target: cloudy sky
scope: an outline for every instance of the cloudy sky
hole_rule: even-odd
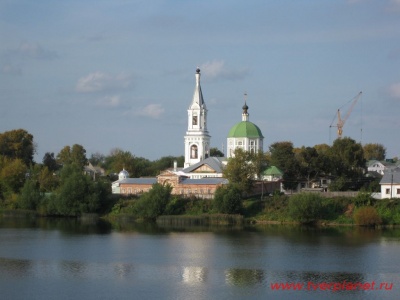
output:
[[[264,148],[277,141],[292,141],[296,147],[330,143],[336,138],[335,115],[339,107],[345,116],[354,97],[362,90],[362,95],[344,126],[344,135],[364,143],[380,143],[387,147],[387,157],[400,156],[400,0],[279,0],[226,1],[198,0],[72,0],[64,1],[0,0],[0,132],[22,128],[33,134],[37,147],[36,161],[41,162],[45,152],[58,153],[65,145],[82,144],[89,154],[99,152],[107,155],[115,147],[152,160],[169,155],[184,155],[183,137],[187,127],[187,111],[194,91],[196,66],[200,67],[203,93],[208,110],[208,124],[212,147],[222,148],[230,128],[241,119],[241,109],[246,91],[251,121],[258,125],[265,136]]]

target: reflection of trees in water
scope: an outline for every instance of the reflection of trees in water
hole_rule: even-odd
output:
[[[87,264],[83,262],[77,261],[61,261],[60,264],[61,270],[65,273],[74,277],[84,277],[87,270]]]
[[[132,272],[134,268],[132,264],[122,263],[116,263],[114,267],[114,273],[115,273],[117,277],[122,278],[128,277]]]
[[[241,269],[233,268],[231,269],[227,269],[225,272],[225,279],[227,283],[232,285],[239,286],[252,286],[257,284],[261,284],[263,282],[265,275],[263,270],[255,269]]]
[[[12,259],[0,258],[0,274],[7,274],[7,276],[12,277],[23,277],[25,276],[32,271],[33,266],[32,262],[28,260]]]
[[[343,281],[355,283],[360,282],[364,283],[366,280],[363,273],[354,273],[332,272],[300,272],[294,275],[296,278],[289,280],[293,280],[305,282],[311,282],[319,284],[323,282],[327,283],[336,282],[343,282]]]

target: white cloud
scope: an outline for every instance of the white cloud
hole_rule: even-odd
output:
[[[130,76],[122,73],[118,75],[114,76],[103,72],[97,72],[91,73],[86,76],[79,79],[76,87],[76,91],[81,93],[85,93],[98,92],[110,90],[124,89],[128,88],[132,85],[132,81]]]
[[[165,111],[160,104],[149,104],[134,114],[148,117],[156,119],[160,117],[164,112]]]
[[[225,62],[221,60],[216,60],[208,62],[207,62],[201,65],[200,68],[203,74],[205,74],[208,78],[215,79],[219,79],[236,80],[244,78],[248,73],[248,69],[237,70],[229,69],[225,66]]]
[[[391,84],[393,85],[389,86],[388,91],[389,91],[389,95],[394,98],[400,99],[400,81],[399,83]]]

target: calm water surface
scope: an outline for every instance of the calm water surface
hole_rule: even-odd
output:
[[[400,230],[368,230],[357,228],[331,228],[321,229],[283,226],[271,226],[247,228],[232,228],[220,227],[164,228],[148,224],[113,225],[103,222],[81,222],[74,220],[32,220],[0,218],[0,299],[400,299]],[[297,284],[297,290],[276,290],[271,287],[280,284]],[[357,290],[346,290],[350,285],[359,283]],[[334,286],[339,291],[332,291]]]

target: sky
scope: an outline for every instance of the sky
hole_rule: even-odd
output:
[[[37,147],[35,161],[40,162],[46,152],[58,153],[66,145],[80,144],[86,149],[88,158],[93,152],[108,155],[115,147],[151,160],[171,155],[176,156],[184,155],[184,136],[187,129],[187,112],[193,96],[196,67],[201,68],[201,83],[204,99],[208,109],[208,129],[211,136],[211,146],[226,150],[226,139],[230,128],[240,121],[245,92],[251,121],[260,128],[264,136],[264,151],[274,142],[291,141],[295,147],[332,144],[336,136],[337,110],[344,116],[361,90],[361,95],[343,127],[343,135],[362,143],[378,143],[386,146],[388,158],[400,156],[400,0],[254,0],[250,1],[238,0],[221,1],[205,0],[72,0],[64,1],[0,0],[0,132],[22,128],[32,134]]]

